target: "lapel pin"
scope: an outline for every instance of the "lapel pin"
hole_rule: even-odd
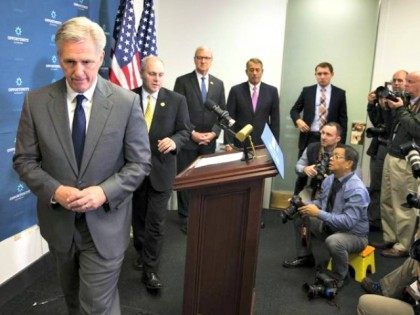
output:
[[[214,84],[213,81],[208,82],[212,85]]]
[[[160,105],[162,107],[164,107],[166,104],[163,102],[161,102]]]

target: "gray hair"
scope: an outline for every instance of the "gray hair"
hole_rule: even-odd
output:
[[[106,43],[106,37],[104,32],[102,28],[96,23],[85,17],[76,17],[65,21],[57,31],[55,37],[55,41],[57,48],[59,54],[63,43],[67,41],[78,42],[85,40],[90,37],[95,43],[98,53],[104,50]]]

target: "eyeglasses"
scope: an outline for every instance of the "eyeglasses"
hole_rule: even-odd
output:
[[[208,61],[212,59],[212,57],[202,56],[195,56],[195,59],[201,61]]]
[[[331,157],[331,159],[336,160],[341,159],[345,159],[345,156],[336,154],[333,154]]]

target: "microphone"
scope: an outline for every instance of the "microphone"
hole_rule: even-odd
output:
[[[241,142],[242,142],[251,134],[253,130],[253,126],[249,124],[248,124],[245,126],[239,131],[235,134],[235,138]]]
[[[208,109],[216,113],[218,116],[220,120],[224,120],[227,123],[228,127],[232,127],[235,123],[235,120],[231,118],[228,111],[224,110],[218,105],[213,101],[209,99],[210,100],[206,100],[206,102],[204,104]]]

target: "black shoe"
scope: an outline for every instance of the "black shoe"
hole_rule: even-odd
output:
[[[159,291],[161,290],[163,286],[156,272],[143,272],[142,282],[143,282],[148,290],[155,291]]]
[[[139,257],[134,261],[133,265],[134,269],[139,270],[143,270],[143,266],[144,267],[142,259]]]
[[[261,221],[260,226],[261,229],[264,229],[265,227],[265,222],[263,221]]]
[[[285,260],[282,265],[286,268],[290,268],[309,267],[314,267],[315,265],[315,261],[313,255],[306,255],[308,256],[297,257],[291,260]]]
[[[372,278],[367,277],[363,279],[361,283],[362,288],[368,293],[370,294],[383,295],[382,292],[382,290],[380,282],[376,282],[371,279]]]
[[[394,243],[390,242],[371,242],[368,244],[376,248],[381,249],[389,249],[393,247]]]
[[[185,234],[187,234],[188,231],[187,224],[182,224],[180,228],[181,231]]]

